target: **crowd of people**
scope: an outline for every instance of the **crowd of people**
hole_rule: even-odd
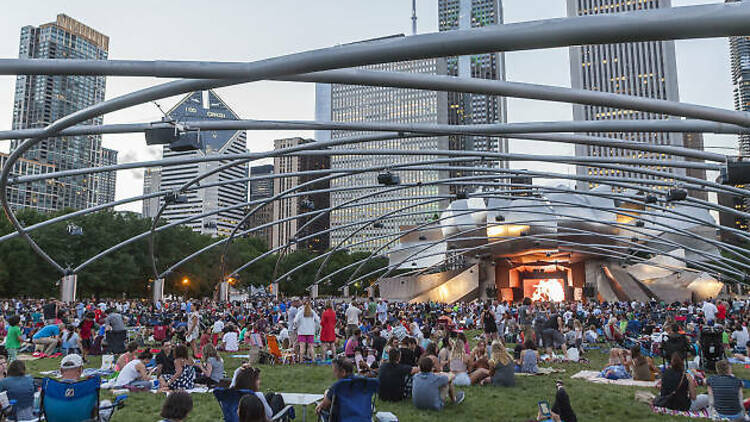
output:
[[[657,380],[660,390],[653,404],[675,410],[699,410],[710,406],[718,415],[743,421],[745,416],[741,381],[732,375],[731,365],[724,358],[714,361],[717,374],[706,379],[699,370],[701,363],[688,360],[705,327],[719,333],[724,356],[748,360],[750,303],[740,300],[701,304],[627,303],[533,303],[528,299],[514,305],[493,300],[447,305],[432,303],[410,304],[371,299],[331,300],[253,298],[241,302],[219,304],[208,300],[159,302],[83,300],[70,305],[54,300],[9,300],[0,302],[0,334],[5,340],[0,366],[0,389],[15,399],[20,421],[32,413],[35,388],[17,354],[26,352],[38,357],[63,357],[60,368],[62,379],[79,380],[84,364],[91,355],[115,355],[114,369],[118,372],[110,387],[170,392],[161,414],[166,420],[183,420],[193,405],[187,392],[198,385],[249,390],[257,393],[243,398],[238,409],[243,421],[270,419],[277,410],[261,392],[259,362],[283,358],[285,362],[329,362],[338,381],[359,377],[378,378],[378,399],[385,401],[411,400],[416,409],[437,410],[460,404],[467,395],[460,388],[471,385],[513,388],[518,373],[538,374],[542,362],[580,361],[585,349],[609,345],[609,362],[601,375],[612,379]],[[576,416],[562,380],[557,380],[555,397],[548,416],[539,409],[539,417],[566,422],[576,422]],[[242,348],[258,351],[231,375],[226,373],[221,352],[237,353]],[[336,410],[331,394],[336,385],[328,389],[316,409],[321,415]],[[696,394],[699,382],[709,386],[707,395]],[[480,330],[481,335],[468,339],[468,330]],[[666,357],[663,367],[657,366],[657,357]]]

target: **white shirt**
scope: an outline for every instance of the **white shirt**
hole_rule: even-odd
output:
[[[743,326],[741,331],[734,331],[731,336],[736,342],[738,347],[745,348],[747,344],[750,339],[750,334],[748,331],[747,327]]]
[[[222,332],[224,328],[224,322],[222,320],[218,320],[213,323],[212,333],[214,334],[218,334]]]
[[[718,313],[718,309],[717,308],[714,304],[710,302],[705,302],[702,308],[702,309],[705,316],[707,320],[714,320],[715,318],[716,313]]]
[[[359,325],[359,317],[362,312],[362,311],[355,306],[354,305],[350,305],[347,309],[345,313],[347,320],[347,324],[352,325]]]
[[[223,335],[222,341],[224,345],[225,351],[230,352],[235,352],[239,350],[238,333],[231,331]]]
[[[114,387],[120,387],[125,386],[139,379],[140,375],[136,367],[142,361],[135,359],[126,364],[120,372],[115,382]]]
[[[299,310],[297,313],[294,324],[297,328],[297,335],[310,335],[314,336],[318,325],[320,320],[319,317],[315,311],[312,311],[312,316],[308,317],[304,317],[304,310]]]

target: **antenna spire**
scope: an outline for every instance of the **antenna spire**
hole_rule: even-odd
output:
[[[416,4],[416,0],[412,0],[412,18],[411,16],[412,24],[412,35],[416,35],[417,33],[417,25]]]

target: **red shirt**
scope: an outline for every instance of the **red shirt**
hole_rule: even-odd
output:
[[[92,320],[86,319],[81,323],[80,328],[80,335],[81,339],[90,339],[92,335],[91,331],[93,327],[94,323]]]
[[[717,314],[717,319],[722,320],[726,319],[726,314],[727,310],[725,305],[722,303],[717,306],[718,311]]]

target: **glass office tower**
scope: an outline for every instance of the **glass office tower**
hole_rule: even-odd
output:
[[[13,120],[13,129],[42,128],[63,117],[103,101],[105,96],[106,78],[102,76],[56,75],[18,75],[16,81]],[[106,60],[108,56],[109,38],[93,29],[61,13],[56,21],[38,26],[26,26],[21,29],[19,58],[50,59],[73,59]],[[24,158],[53,166],[59,171],[64,170],[105,166],[117,163],[117,151],[102,147],[101,135],[84,135],[46,138],[24,154]],[[115,196],[115,172],[92,174],[57,179],[39,187],[40,191],[32,199],[52,202],[34,207],[41,209],[57,210],[65,208],[81,209],[113,201]],[[102,123],[102,117],[97,117],[81,124],[97,125]],[[11,149],[17,148],[23,140],[13,140]]]

